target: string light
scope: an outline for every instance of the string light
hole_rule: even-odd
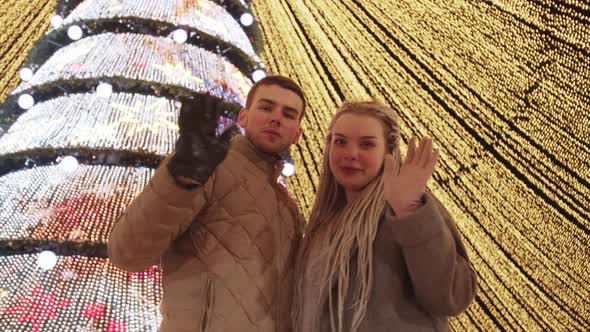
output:
[[[167,38],[133,34],[104,34],[87,37],[62,48],[36,72],[30,81],[17,87],[18,94],[36,90],[43,86],[75,79],[97,81],[96,93],[67,94],[54,100],[43,99],[20,117],[0,139],[0,155],[67,149],[82,150],[105,149],[112,153],[97,153],[96,159],[117,157],[117,151],[148,151],[163,155],[169,153],[177,134],[178,105],[166,98],[113,92],[110,84],[101,81],[115,77],[161,84],[174,84],[200,92],[209,92],[230,102],[243,104],[252,82],[223,57],[188,45],[177,45]],[[126,273],[115,268],[104,259],[78,256],[57,256],[49,252],[33,255],[24,254],[18,250],[34,251],[39,248],[20,247],[9,257],[0,257],[0,330],[120,331],[156,331],[161,319],[158,308],[161,297],[161,275],[158,265],[139,273]],[[59,164],[52,166],[36,166],[28,170],[14,171],[0,177],[0,239],[3,248],[30,240],[65,247],[74,242],[82,254],[88,254],[84,244],[105,243],[112,225],[133,199],[147,184],[154,170],[138,167],[89,166],[78,163],[73,155],[56,160]],[[200,25],[228,40],[235,40],[231,26],[201,14],[219,7],[206,1],[186,2],[201,7],[177,12],[176,17],[198,18]],[[125,15],[125,8],[140,2],[109,0],[100,2],[113,12]],[[68,34],[73,40],[83,38],[82,20],[53,25],[70,26]],[[81,14],[99,2],[85,1],[76,10]],[[153,10],[163,2],[144,2],[139,5]],[[223,117],[219,124],[219,132],[233,121]],[[241,31],[238,23],[226,13],[236,27]],[[252,48],[244,35],[245,46]],[[131,13],[130,18],[142,17]],[[25,166],[32,167],[27,159]]]
[[[14,90],[13,94],[51,82],[76,78],[83,79],[110,77],[123,77],[133,80],[149,81],[179,86],[200,92],[209,92],[230,102],[244,105],[246,94],[253,83],[225,58],[192,45],[178,44],[168,38],[126,33],[120,34],[106,33],[85,38],[60,49],[36,71],[35,76],[25,84],[21,84]],[[103,58],[108,58],[110,62],[104,63]]]
[[[579,0],[567,5],[544,2],[529,3],[526,10],[508,1],[441,4],[434,1],[385,1],[360,3],[353,1],[291,2],[257,1],[253,7],[266,41],[265,61],[273,71],[294,78],[304,87],[310,110],[302,122],[305,144],[298,145],[290,155],[307,170],[286,180],[307,217],[317,183],[325,126],[342,99],[380,99],[393,106],[400,114],[402,137],[431,135],[442,149],[435,176],[429,187],[444,203],[456,220],[478,274],[479,296],[466,313],[451,320],[452,329],[459,330],[521,329],[526,330],[588,330],[590,276],[580,262],[589,260],[588,242],[590,190],[582,178],[590,177],[590,158],[585,142],[590,140],[587,90],[589,67],[584,63],[588,25],[578,20],[584,7]]]
[[[138,18],[156,20],[197,29],[234,45],[252,57],[255,61],[259,61],[259,57],[255,53],[247,35],[233,17],[222,7],[211,1],[204,0],[185,2],[189,5],[185,8],[178,5],[176,1],[144,0],[119,0],[114,5],[108,1],[88,1],[82,6],[78,6],[63,22],[67,25],[85,21],[119,18]]]
[[[98,242],[106,242],[111,226],[131,201],[147,184],[153,173],[153,169],[109,166],[92,166],[80,165],[71,169],[66,169],[60,165],[46,166],[10,173],[0,178],[0,239],[70,240],[74,241],[78,240]]]
[[[173,150],[178,134],[178,106],[171,100],[162,97],[117,93],[112,94],[109,98],[99,98],[98,94],[78,94],[61,97],[38,104],[20,117],[0,139],[0,154],[13,154],[34,149],[85,149],[129,151],[165,156]]]
[[[6,331],[79,331],[91,332],[98,331],[141,331],[156,332],[162,319],[159,309],[162,291],[161,286],[161,272],[157,266],[151,267],[144,272],[130,273],[115,268],[106,259],[78,256],[58,257],[55,266],[47,271],[38,268],[36,262],[41,255],[0,256],[0,288],[1,292],[0,325]]]
[[[28,56],[28,53],[21,51],[30,49],[33,45],[47,30],[47,23],[52,15],[54,15],[54,6],[40,3],[32,3],[19,0],[10,3],[10,6],[3,12],[2,19],[8,22],[19,23],[6,26],[1,31],[3,38],[0,47],[0,53],[4,55],[0,59],[0,68],[3,68],[3,73],[0,77],[0,100],[3,100],[8,94],[18,83],[18,73]],[[34,10],[35,15],[22,15]]]

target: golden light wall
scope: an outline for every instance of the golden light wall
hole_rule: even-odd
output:
[[[556,4],[547,0],[515,1],[440,1],[424,0],[342,1],[255,0],[253,6],[265,40],[263,59],[271,71],[293,77],[303,85],[308,96],[309,110],[305,119],[303,140],[291,151],[296,163],[296,175],[288,183],[305,215],[309,215],[320,170],[324,131],[333,112],[344,99],[377,98],[399,109],[404,141],[412,135],[431,135],[443,152],[431,188],[455,217],[479,278],[479,294],[468,312],[452,319],[452,330],[590,331],[590,245],[590,87],[590,6],[573,0]],[[0,101],[19,84],[18,71],[34,41],[48,28],[55,1],[12,0],[0,3]]]
[[[452,328],[457,331],[478,330],[590,330],[590,307],[589,238],[590,230],[590,97],[588,85],[590,77],[590,19],[587,5],[575,0],[559,5],[547,1],[342,1],[259,0],[254,2],[255,13],[261,24],[265,41],[263,59],[273,72],[295,77],[306,89],[311,110],[304,122],[305,137],[293,151],[298,175],[289,183],[305,212],[309,214],[321,164],[322,140],[328,119],[342,99],[377,98],[398,108],[402,122],[402,134],[405,141],[412,135],[431,135],[443,152],[431,188],[455,216],[479,276],[479,295],[467,313],[452,319]]]
[[[33,3],[20,0],[14,1],[4,1],[0,2],[0,100],[3,100],[21,81],[18,74],[19,70],[34,42],[40,38],[49,28],[49,20],[55,11],[56,1],[41,1]]]

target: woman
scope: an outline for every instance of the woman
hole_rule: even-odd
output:
[[[423,138],[417,147],[414,138],[410,141],[406,158],[402,163],[399,148],[400,132],[397,117],[391,108],[377,102],[348,102],[343,104],[334,117],[328,130],[321,178],[307,231],[298,255],[296,292],[293,311],[294,331],[308,332],[321,331],[449,331],[448,317],[463,312],[474,298],[476,289],[476,275],[470,264],[454,222],[446,210],[432,194],[426,192],[426,183],[433,173],[439,151],[433,150],[431,139]]]

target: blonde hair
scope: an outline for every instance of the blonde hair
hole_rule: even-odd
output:
[[[363,188],[358,198],[347,204],[344,189],[337,182],[329,166],[329,153],[334,124],[344,114],[364,114],[375,117],[382,122],[387,146],[387,152],[396,155],[399,162],[399,148],[400,132],[397,114],[389,107],[377,101],[363,101],[359,102],[346,102],[338,109],[331,122],[327,133],[319,185],[306,234],[299,255],[298,277],[295,294],[293,318],[295,326],[299,325],[301,317],[303,267],[308,258],[307,249],[311,235],[318,226],[325,223],[334,224],[327,253],[328,261],[321,280],[321,292],[328,292],[331,331],[343,331],[344,302],[348,293],[350,261],[356,251],[357,261],[356,282],[352,293],[353,313],[351,331],[357,330],[365,315],[373,280],[372,252],[378,225],[386,203],[384,198],[382,172]],[[337,296],[333,299],[331,288],[336,278]],[[336,312],[332,312],[335,304]]]

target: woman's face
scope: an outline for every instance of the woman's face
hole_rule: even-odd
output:
[[[346,191],[349,198],[359,192],[372,180],[379,174],[383,163],[386,151],[386,141],[384,135],[384,126],[380,119],[367,114],[346,113],[340,116],[336,121],[333,127],[332,136],[329,147],[329,166],[336,180]]]

